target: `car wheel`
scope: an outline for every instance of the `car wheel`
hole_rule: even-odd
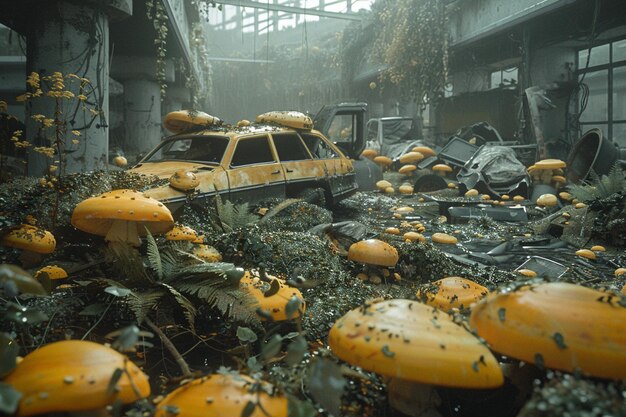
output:
[[[326,205],[326,201],[324,189],[320,188],[307,188],[295,194],[295,197],[307,202],[313,204],[323,207],[327,206]]]

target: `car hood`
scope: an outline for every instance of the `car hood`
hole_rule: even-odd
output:
[[[194,172],[201,168],[204,172],[213,170],[217,167],[210,165],[193,162],[171,161],[164,161],[162,162],[146,162],[140,164],[127,171],[134,173],[148,175],[154,175],[160,178],[169,178],[177,171],[182,170]]]

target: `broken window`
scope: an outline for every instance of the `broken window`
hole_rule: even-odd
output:
[[[275,161],[268,140],[268,136],[261,136],[242,139],[237,143],[231,163],[231,167],[243,166],[245,165],[267,163]]]
[[[626,39],[597,46],[590,49],[586,48],[578,52],[578,72],[581,85],[579,96],[580,129],[582,133],[592,128],[600,128],[605,136],[616,141],[621,146],[626,146]]]
[[[294,133],[283,133],[279,134],[273,134],[272,136],[280,161],[293,161],[311,159],[311,158],[305,146],[298,135]]]
[[[490,88],[498,88],[503,87],[509,85],[513,85],[517,84],[518,78],[518,67],[510,67],[510,68],[498,70],[491,73],[490,80]]]
[[[302,134],[302,137],[307,147],[310,151],[314,158],[321,159],[337,158],[338,154],[332,149],[333,148],[318,136],[311,134]]]

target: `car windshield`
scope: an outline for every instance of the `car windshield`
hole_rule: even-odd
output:
[[[395,119],[391,120],[382,120],[384,143],[396,143],[402,141],[412,140],[415,133],[412,128],[413,123],[412,119]]]
[[[155,162],[177,160],[199,162],[210,164],[220,164],[229,141],[228,137],[222,136],[204,136],[185,137],[169,139],[164,142],[147,156],[143,162]]]

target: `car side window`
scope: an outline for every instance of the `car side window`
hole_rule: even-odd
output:
[[[311,158],[305,146],[299,136],[295,133],[281,133],[277,134],[272,134],[273,141],[278,154],[279,159],[282,161],[289,161],[306,160]]]
[[[275,162],[269,143],[267,136],[263,135],[264,136],[253,137],[240,139],[236,146],[231,163],[231,167],[235,167],[256,164]]]
[[[374,140],[377,138],[378,132],[378,121],[374,120],[368,122],[367,127],[368,140]]]
[[[313,156],[318,159],[322,159],[337,158],[339,155],[335,152],[331,146],[318,136],[311,134],[302,134],[302,137],[307,147]]]

